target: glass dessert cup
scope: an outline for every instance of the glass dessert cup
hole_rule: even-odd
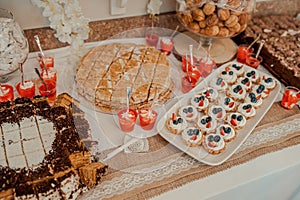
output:
[[[25,80],[24,83],[20,82],[15,85],[17,86],[15,86],[18,93],[20,97],[24,97],[32,99],[35,95],[35,83],[31,80]]]
[[[119,124],[122,131],[125,132],[130,132],[134,130],[134,126],[135,126],[138,114],[136,110],[132,109],[128,108],[130,109],[125,108],[125,109],[120,110],[118,113]]]
[[[260,64],[263,60],[261,56],[256,56],[256,54],[252,53],[248,53],[246,57],[246,63],[244,63],[251,67],[255,69],[257,69]]]
[[[12,86],[8,84],[1,84],[0,87],[0,102],[13,101],[14,99],[14,91],[13,86]]]
[[[48,98],[48,102],[51,106],[55,101],[56,99],[56,81],[50,79],[46,79],[44,80],[45,84],[40,80],[37,81],[37,87],[40,95]]]
[[[184,74],[182,78],[181,79],[181,90],[183,93],[187,93],[195,87],[198,83],[201,76],[201,74],[196,70],[197,71],[192,71]]]
[[[291,86],[287,86],[282,97],[281,106],[287,109],[291,110],[300,100],[300,90],[298,88]]]
[[[199,36],[199,42],[208,52],[213,59],[221,57],[223,62],[227,62],[235,56],[237,48],[235,47],[229,47],[226,45],[234,45],[230,38],[239,34],[245,30],[250,19],[255,6],[255,0],[247,0],[225,1],[221,0],[217,1],[210,0],[202,1],[194,1],[182,0],[177,2],[176,9],[178,18],[181,24],[189,31]],[[233,49],[231,54],[223,54],[229,49]]]
[[[43,58],[41,54],[38,54],[38,58],[37,58],[41,69],[43,69],[45,65],[46,69],[48,69],[54,67],[54,57],[50,55],[47,55],[44,57]]]
[[[160,48],[161,52],[164,52],[168,55],[170,55],[172,51],[174,46],[174,42],[171,38],[167,37],[162,37],[160,40]]]
[[[139,115],[140,125],[142,129],[147,130],[152,130],[154,127],[156,120],[158,116],[158,114],[154,109],[150,108],[144,108],[139,111]]]

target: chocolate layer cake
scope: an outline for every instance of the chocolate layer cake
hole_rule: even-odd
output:
[[[26,98],[18,98],[12,102],[8,102],[0,103],[0,199],[75,199],[82,192],[84,188],[97,184],[101,176],[105,173],[107,166],[100,163],[94,163],[91,154],[87,147],[83,145],[83,140],[88,138],[86,133],[82,140],[76,128],[75,119],[71,111],[63,104],[50,107],[45,98],[37,97],[32,101]],[[81,129],[88,132],[88,124],[83,121]],[[81,110],[75,105],[77,113],[83,114]]]
[[[240,35],[234,39],[239,44],[243,43],[247,43],[249,44],[256,38],[258,34],[261,34],[261,39],[264,39],[266,42],[261,52],[261,56],[263,57],[263,65],[276,77],[286,85],[292,85],[300,88],[300,20],[292,16],[284,15],[273,15],[271,16],[266,16],[254,17],[249,23],[247,28],[244,33]],[[255,49],[258,50],[258,44],[256,44]]]

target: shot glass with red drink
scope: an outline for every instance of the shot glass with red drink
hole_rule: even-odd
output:
[[[20,82],[16,84],[16,89],[20,97],[24,97],[32,99],[35,95],[35,82],[31,80],[25,80],[24,82]]]
[[[198,67],[202,77],[204,78],[208,76],[212,71],[216,65],[215,61],[210,57],[208,56],[205,57],[200,59],[199,64],[199,66]]]
[[[120,127],[123,132],[130,132],[134,130],[134,126],[135,126],[138,115],[137,111],[133,109],[129,108],[129,109],[126,108],[121,110],[118,113],[118,118]]]
[[[167,37],[164,37],[160,39],[160,44],[161,52],[164,52],[168,55],[170,55],[172,51],[174,46],[174,42],[171,38]]]
[[[181,91],[184,93],[186,93],[193,89],[197,84],[201,76],[200,72],[197,70],[193,71],[191,71],[184,74],[181,80]]]
[[[298,88],[291,86],[287,86],[285,90],[282,98],[281,105],[282,106],[285,108],[290,110],[291,109],[300,101],[300,92]]]
[[[56,82],[57,80],[57,74],[55,69],[54,68],[50,68],[46,70],[42,70],[41,75],[44,80],[51,79],[51,80]]]
[[[182,68],[183,72],[187,72],[187,70],[190,71],[195,71],[193,70],[197,69],[197,59],[194,55],[193,57],[193,61],[191,63],[191,58],[190,56],[186,54],[187,55],[183,55],[182,58]]]
[[[37,87],[39,92],[41,96],[47,97],[48,101],[48,102],[50,105],[54,103],[56,99],[56,81],[55,81],[51,79],[44,79],[44,81],[38,80],[37,83]]]
[[[247,54],[246,60],[246,64],[251,67],[255,69],[257,69],[260,64],[262,61],[263,60],[261,56],[257,56],[257,55],[253,53],[248,53],[250,54]]]
[[[47,55],[43,57],[41,54],[38,54],[38,61],[41,69],[43,69],[45,67],[48,69],[54,67],[54,57],[50,55]]]
[[[152,130],[156,122],[156,120],[158,116],[158,114],[154,109],[150,108],[144,108],[139,111],[139,115],[140,125],[142,129],[147,130]]]
[[[8,84],[0,84],[0,102],[13,101],[14,99],[14,91],[13,86],[12,86]]]
[[[146,44],[150,46],[152,46],[156,48],[157,48],[157,47],[159,40],[159,35],[157,34],[153,31],[148,31],[150,32],[146,33],[145,40],[146,38]]]

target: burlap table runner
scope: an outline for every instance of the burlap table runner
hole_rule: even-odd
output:
[[[148,199],[188,183],[208,176],[246,162],[259,156],[286,148],[300,143],[300,111],[297,106],[292,110],[286,110],[282,108],[278,102],[275,102],[265,116],[254,130],[250,136],[237,152],[224,163],[217,166],[211,166],[201,163],[180,151],[176,148],[170,145],[159,135],[149,138],[150,152],[160,152],[159,160],[152,157],[147,158],[145,154],[127,155],[122,153],[111,160],[109,169],[107,175],[103,177],[101,184],[96,187],[87,193],[81,196],[82,199]],[[148,162],[143,162],[143,157],[151,160]],[[142,173],[136,170],[145,169]],[[162,163],[164,164],[160,167],[156,167]],[[102,152],[105,154],[109,152]],[[168,148],[163,147],[168,146]]]

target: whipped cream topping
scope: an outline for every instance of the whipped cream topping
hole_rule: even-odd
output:
[[[9,93],[9,88],[3,87],[1,87],[0,94],[0,96],[3,96]]]
[[[207,132],[211,131],[215,129],[217,125],[217,123],[216,119],[211,116],[205,115],[203,116],[202,117],[198,119],[197,124],[197,125],[202,131]]]
[[[235,133],[236,135],[234,128],[227,124],[222,124],[218,126],[216,130],[216,133],[221,135],[224,139],[225,141],[228,140],[229,140],[235,137]]]
[[[200,142],[203,136],[203,135],[200,129],[197,128],[193,126],[191,127],[187,127],[182,133],[182,139],[188,142],[189,143],[196,144]]]
[[[249,103],[244,103],[240,104],[238,108],[238,112],[242,113],[245,117],[251,117],[255,116],[256,112],[256,111],[253,105]]]
[[[35,84],[31,81],[25,81],[23,85],[21,82],[20,87],[20,88],[25,90],[26,89],[32,88],[34,85]]]
[[[223,149],[225,146],[225,142],[223,138],[220,134],[212,133],[206,135],[204,141],[206,145],[207,148],[217,151]]]
[[[180,108],[179,109],[179,110],[178,114],[182,117],[186,119],[188,121],[192,121],[196,119],[198,115],[198,112],[196,108],[192,105],[186,105],[188,106],[184,106]]]

